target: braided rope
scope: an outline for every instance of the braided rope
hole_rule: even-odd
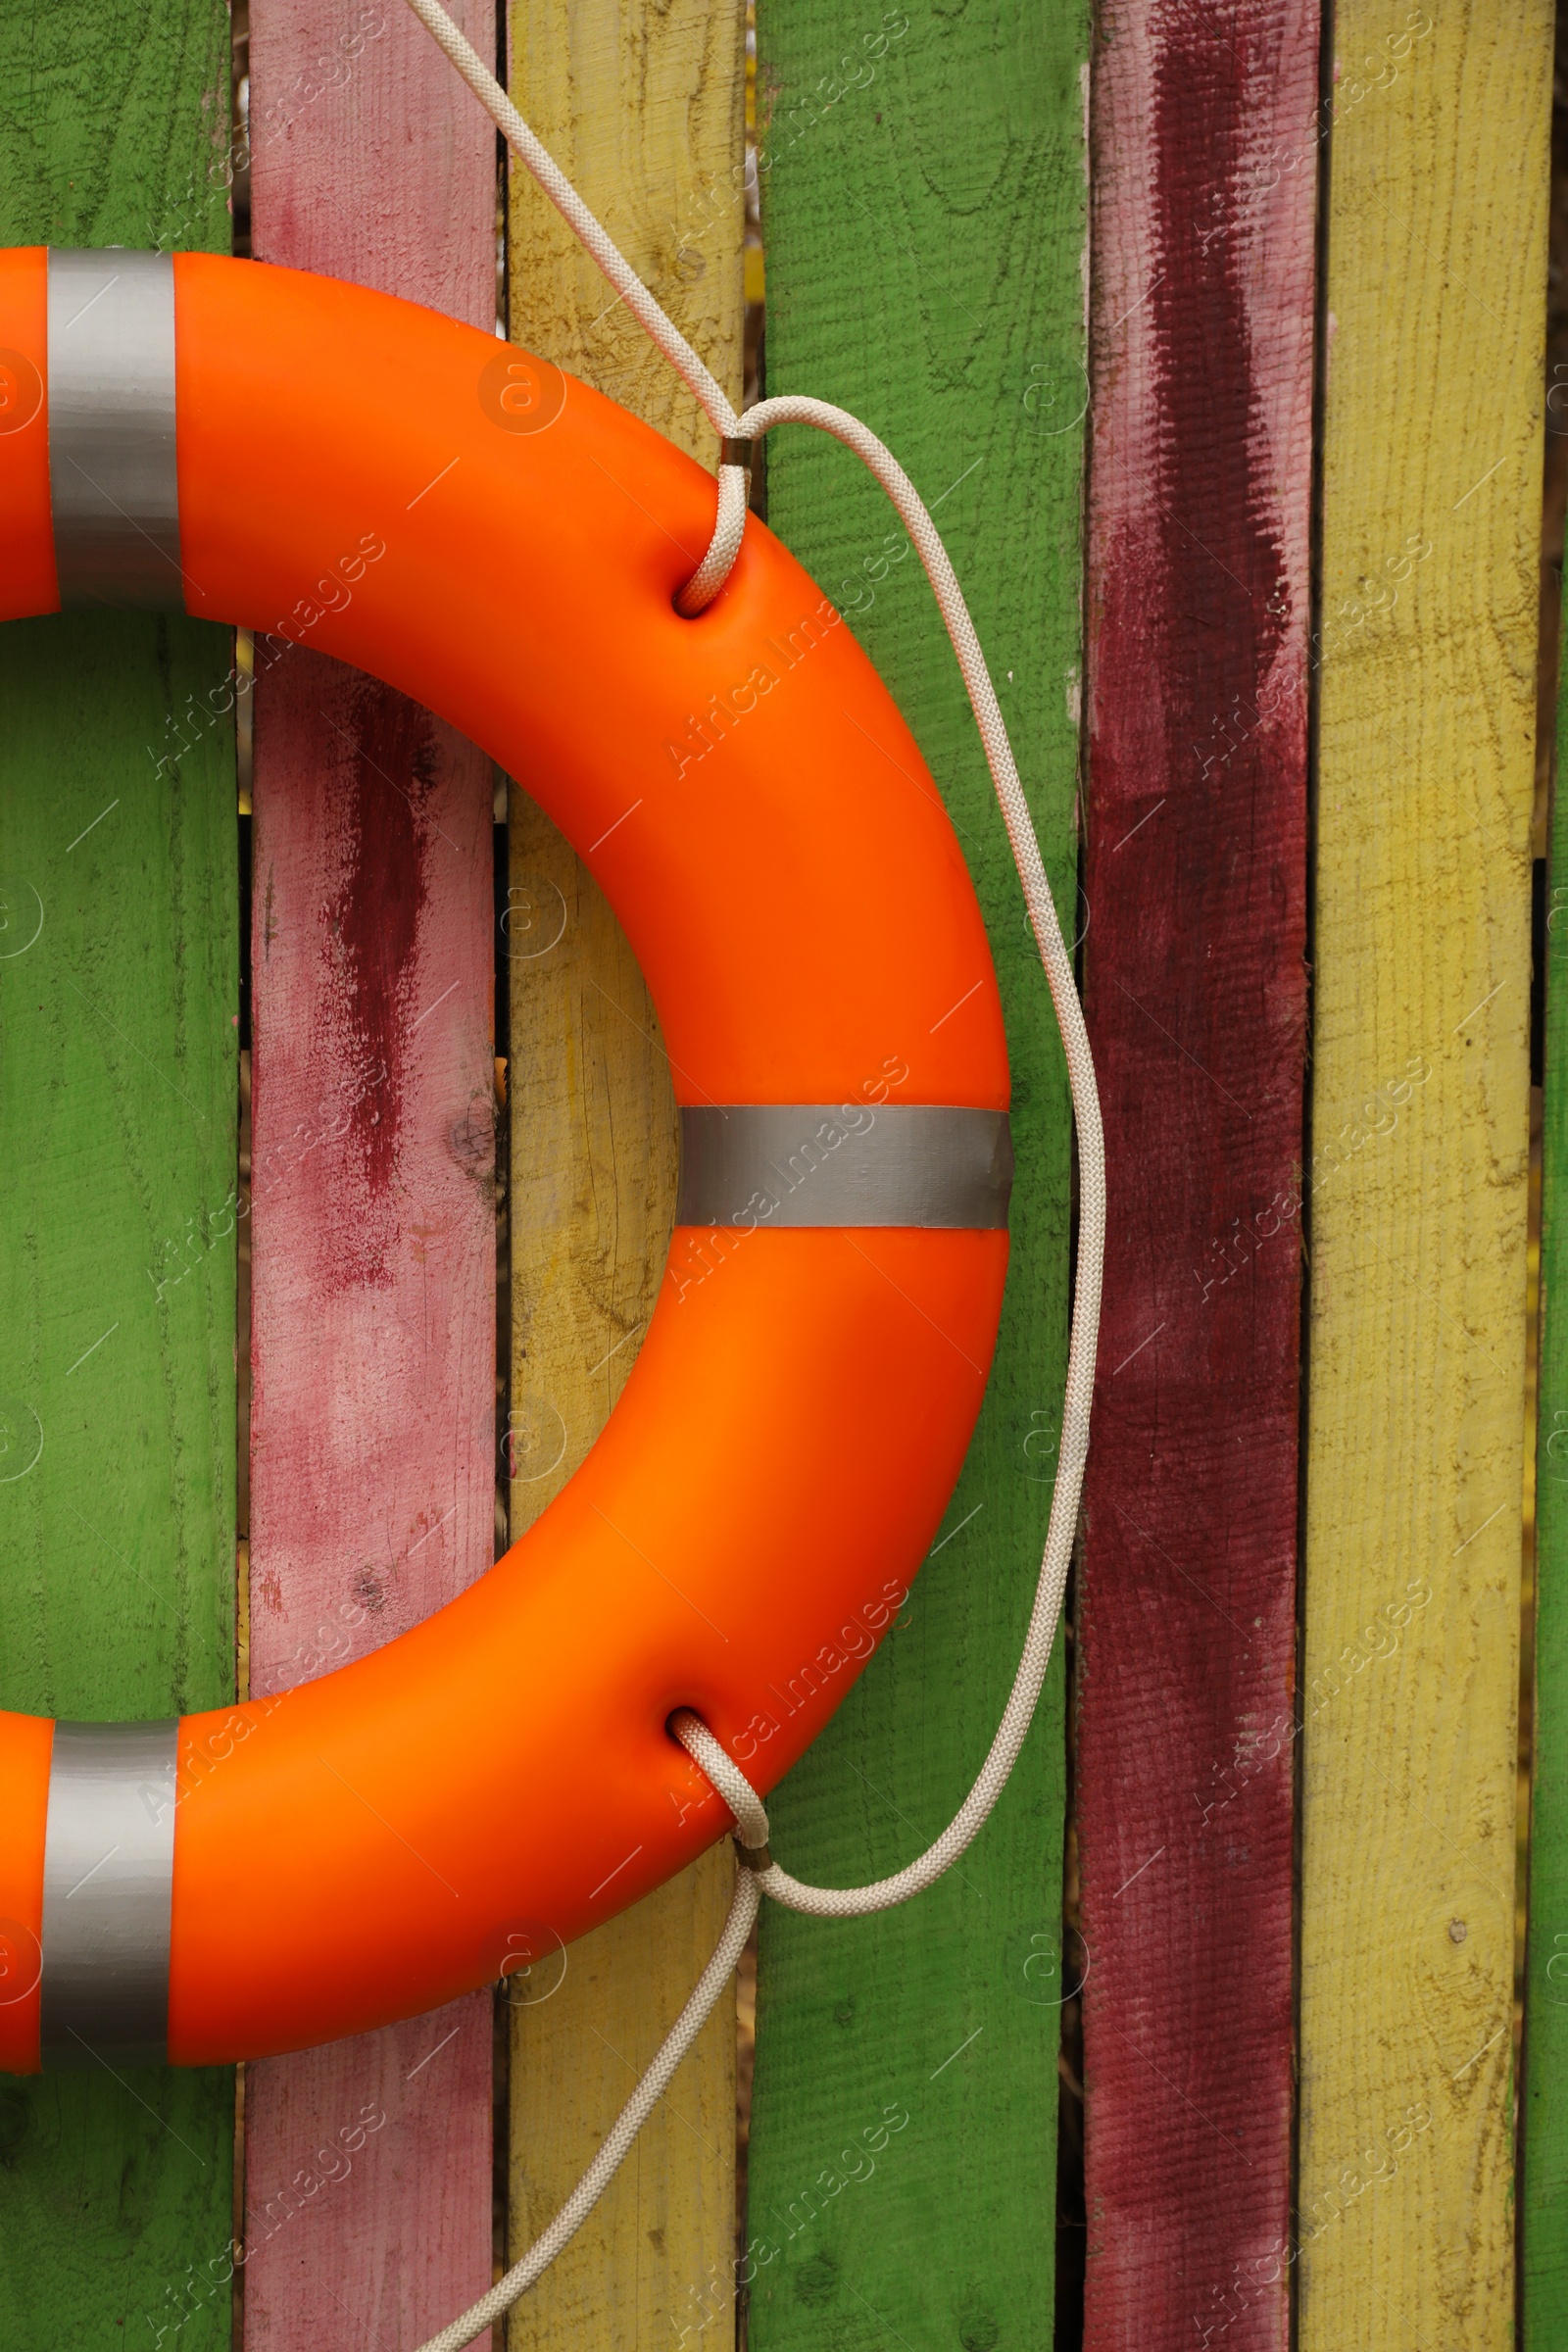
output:
[[[421,2352],[457,2352],[490,2328],[539,2278],[584,2223],[606,2189],[739,1964],[760,1902],[755,1874],[738,1871],[732,1904],[720,1940],[674,2025],[569,2198],[517,2264],[473,2304],[421,2347]]]

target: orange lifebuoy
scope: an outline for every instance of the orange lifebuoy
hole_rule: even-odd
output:
[[[683,1116],[682,1191],[670,1261],[641,1356],[600,1444],[537,1526],[468,1592],[394,1643],[315,1683],[166,1726],[76,1726],[0,1714],[0,1910],[12,1970],[0,2008],[0,2067],[21,2072],[96,2053],[202,2064],[302,2047],[437,2005],[636,1900],[727,1828],[718,1799],[664,1728],[674,1708],[696,1707],[760,1787],[770,1788],[820,1728],[899,1609],[959,1470],[991,1361],[1006,1263],[1007,1056],[988,943],[963,860],[919,750],[841,618],[790,554],[753,520],[728,586],[695,621],[671,604],[708,544],[713,482],[656,433],[545,363],[417,307],[308,275],[220,259],[35,251],[0,255],[0,619],[95,603],[160,604],[258,630],[258,666],[301,641],[384,678],[479,741],[560,823],[607,892],[651,982]]]

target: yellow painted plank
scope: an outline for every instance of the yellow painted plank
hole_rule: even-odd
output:
[[[690,2351],[707,2328],[730,2323],[734,2291],[735,2022],[733,2004],[723,2004],[647,2125],[616,2181],[570,2247],[512,2317],[509,2347],[553,2352],[613,2346],[641,2352]],[[719,1870],[701,1865],[678,1876],[627,1914],[570,1947],[560,1992],[514,2010],[511,2225],[517,2252],[546,2226],[573,2186],[682,2007],[696,1975],[718,1939],[729,1905],[729,1887]],[[560,1962],[536,1972],[547,1994]]]
[[[641,971],[601,894],[556,829],[515,787],[511,799],[511,1016],[514,1535],[539,1512],[586,1453],[629,1373],[662,1272],[674,1211],[677,1126],[668,1073]],[[744,14],[738,6],[675,0],[666,9],[619,8],[610,0],[550,0],[512,13],[513,89],[519,106],[735,400],[742,391]],[[566,2197],[710,1956],[728,1906],[733,1867],[727,1843],[657,1894],[570,1949],[514,1980],[512,2035],[510,2234],[514,2259]],[[623,2171],[571,2247],[511,2319],[510,2352],[629,2352],[689,2342],[728,2312],[733,2297],[735,2028],[732,2006],[722,2002]],[[511,334],[631,408],[709,465],[716,460],[710,429],[529,182],[514,177],[510,252]]]
[[[542,0],[511,8],[512,90],[522,112],[647,284],[738,405],[742,389],[744,192],[745,16],[743,0]],[[521,172],[513,172],[510,301],[512,337],[611,395],[708,464],[717,464],[713,435],[690,395],[603,279],[561,219]]]
[[[1552,7],[1549,0],[1440,0],[1391,13],[1384,0],[1341,0],[1330,196],[1312,1161],[1309,1174],[1310,1372],[1303,1681],[1299,2241],[1301,2352],[1410,2352],[1415,2345],[1499,2352],[1512,2345],[1511,2061],[1514,1787],[1524,1385],[1530,864]]]

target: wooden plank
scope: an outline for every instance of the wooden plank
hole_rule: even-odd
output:
[[[262,678],[256,712],[255,819],[251,1684],[256,1694],[309,1678],[400,1634],[483,1571],[493,1557],[494,1245],[490,762],[416,707],[301,648]],[[271,2352],[318,2341],[323,2279],[354,2328],[417,2342],[488,2284],[491,2263],[491,1998],[482,1992],[399,2028],[246,2070],[247,2342]],[[317,2155],[368,2109],[391,2127],[340,2180]]]
[[[1368,0],[1340,7],[1326,298],[1333,324],[1325,417],[1305,1600],[1300,1957],[1299,2340],[1303,2352],[1338,2352],[1349,2328],[1368,2352],[1461,2341],[1475,2352],[1513,2343],[1511,2020],[1528,1121],[1529,934],[1551,8],[1543,0],[1496,12],[1441,5],[1390,21]]]
[[[1088,2352],[1187,2347],[1223,2328],[1230,2352],[1282,2352],[1287,2340],[1293,2070],[1293,1712],[1300,1274],[1299,1197],[1306,1001],[1306,719],[1316,152],[1308,135],[1319,70],[1317,0],[1237,0],[1199,19],[1136,0],[1113,0],[1095,79],[1094,377],[1086,983],[1106,1131],[1109,1205],[1104,1303],[1078,1605],[1077,1779],[1083,1931],[1092,1961],[1084,1990]]]
[[[1530,1825],[1530,1877],[1523,2082],[1521,2316],[1524,2352],[1554,2352],[1568,2328],[1568,810],[1563,760],[1568,750],[1568,655],[1559,639],[1555,750],[1551,791],[1544,946],[1545,1008],[1542,1154],[1536,1529],[1534,1763]],[[1562,429],[1553,412],[1547,430]]]
[[[561,835],[514,785],[510,881],[513,1338],[511,1535],[519,1536],[585,1456],[628,1375],[654,1302],[673,1222],[677,1129],[667,1069],[642,974],[600,892]],[[742,391],[744,16],[739,6],[677,0],[667,9],[619,9],[607,0],[555,0],[512,13],[513,89],[519,107],[735,401]],[[710,1954],[728,1906],[733,1865],[726,1843],[641,1905],[512,1981],[510,2256],[514,2260],[564,2200]],[[735,2020],[721,2002],[628,2163],[566,2255],[513,2314],[507,2335],[514,2352],[542,2352],[566,2340],[588,2352],[695,2340],[708,2326],[727,2327],[733,2297]],[[529,181],[514,172],[510,220],[510,333],[622,402],[710,466],[717,459],[710,428]]]
[[[669,7],[618,8],[607,0],[551,0],[549,7],[513,6],[509,21],[512,91],[521,111],[637,271],[735,401],[741,397],[744,335],[744,0],[704,7],[695,0],[671,0]],[[510,225],[510,336],[614,398],[708,465],[717,464],[713,432],[672,369],[625,311],[559,216],[525,175],[513,169]]]
[[[1066,916],[1074,905],[1079,680],[1088,8],[1002,1],[979,12],[858,11],[838,0],[764,1],[758,14],[769,391],[806,391],[852,407],[888,439],[934,510],[974,611]],[[1052,2344],[1063,1820],[1062,1681],[1059,1651],[1035,1732],[993,1822],[960,1866],[916,1904],[866,1922],[828,1927],[768,1907],[762,1920],[747,2259],[752,2352],[893,2344],[1038,2347]],[[1070,1128],[1059,1046],[987,774],[941,624],[894,514],[848,455],[810,434],[781,431],[768,449],[769,518],[851,618],[894,691],[948,797],[989,925],[1011,1045],[1017,1178],[1004,1328],[978,1432],[943,1533],[893,1634],[821,1740],[771,1799],[775,1851],[806,1877],[853,1884],[906,1862],[949,1820],[985,1754],[1016,1664],[1051,1501],[1064,1354]]]
[[[492,765],[448,727],[374,682],[299,648],[270,666],[264,646],[256,694],[253,958],[253,1332],[251,1673],[255,1691],[286,1686],[395,1637],[482,1574],[494,1556],[495,1255]],[[419,2341],[485,2287],[492,2274],[492,2001],[482,1992],[392,2030],[246,2070],[246,2338],[249,2352],[315,2352],[324,2324],[387,2345]],[[398,8],[345,14],[327,0],[253,0],[251,13],[252,242],[257,256],[402,293],[488,328],[495,318],[494,145],[490,126],[414,19]],[[492,0],[469,0],[464,27],[484,51],[495,41]]]
[[[168,720],[221,687],[230,653],[223,631],[179,619],[134,613],[10,624],[0,635],[0,865],[9,877],[0,986],[0,1392],[7,1396],[0,1476],[0,1700],[9,1707],[91,1718],[149,1717],[217,1705],[233,1690],[234,1239],[237,966],[233,735],[219,721],[160,766]],[[158,2340],[177,2324],[191,2352],[228,2344],[233,2076],[101,2068],[0,2084],[0,2340],[47,2352]],[[228,18],[220,0],[178,0],[149,40],[141,13],[100,4],[0,17],[0,243],[227,246]]]
[[[512,1277],[511,1529],[517,1537],[581,1460],[624,1385],[656,1298],[673,1219],[678,1136],[672,1093],[642,973],[603,895],[556,827],[514,786],[508,928],[511,952]],[[564,2202],[711,1954],[728,1908],[734,1866],[726,1845],[563,1954],[540,1949],[511,1979],[511,2257],[515,2260]],[[563,2342],[617,2348],[721,2321],[729,2302],[734,2223],[734,2018],[720,2005],[626,2166],[568,2252],[511,2317],[512,2352]]]

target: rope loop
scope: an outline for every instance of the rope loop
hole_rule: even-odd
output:
[[[735,1818],[735,1840],[739,1855],[751,1857],[768,1848],[769,1821],[760,1796],[698,1713],[689,1709],[680,1709],[670,1718],[669,1729],[712,1785]]]
[[[712,603],[727,580],[740,552],[747,518],[749,478],[747,470],[738,464],[723,463],[717,474],[717,510],[711,542],[697,571],[675,595],[675,610],[685,617],[695,618]],[[725,449],[733,445],[726,440]]]

